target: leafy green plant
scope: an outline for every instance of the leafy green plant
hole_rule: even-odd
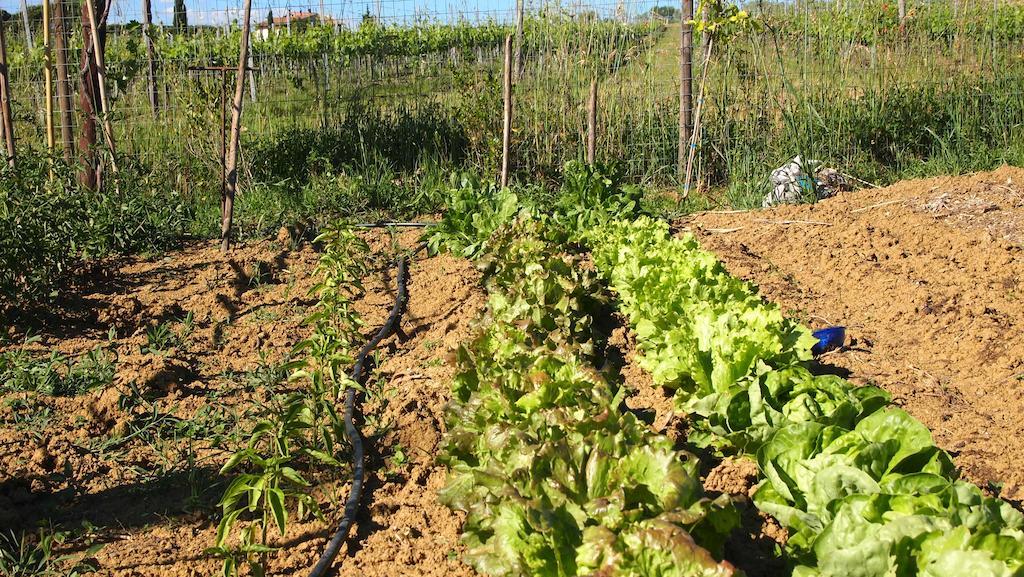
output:
[[[169,319],[158,323],[148,328],[145,333],[147,344],[140,349],[143,354],[165,354],[169,349],[182,346],[191,335],[194,330],[194,318],[192,313],[188,312],[182,319]],[[180,324],[178,331],[173,327]]]
[[[698,446],[713,446],[723,451],[753,454],[781,427],[794,423],[809,422],[851,428],[856,423],[889,403],[890,397],[886,392],[874,386],[852,388],[848,382],[833,375],[814,375],[801,365],[774,370],[759,361],[753,375],[731,386],[723,392],[683,403],[683,409],[696,416],[687,441]]]
[[[220,501],[222,513],[214,545],[208,551],[222,558],[224,576],[236,575],[245,565],[252,575],[265,575],[266,556],[275,550],[270,544],[273,531],[283,537],[287,531],[289,518],[322,517],[319,504],[310,492],[311,484],[307,477],[318,467],[341,468],[339,456],[345,441],[344,423],[335,406],[343,391],[356,385],[344,372],[352,362],[351,351],[360,337],[361,321],[351,302],[362,290],[361,280],[367,269],[367,244],[348,227],[337,222],[315,239],[325,247],[315,273],[321,278],[310,291],[320,298],[305,322],[313,327],[312,335],[295,346],[288,361],[266,370],[260,378],[276,380],[287,373],[289,383],[299,385],[297,390],[270,404],[265,417],[253,426],[246,446],[233,454],[221,469],[222,474],[237,473]]]
[[[426,232],[425,239],[431,252],[438,252],[442,249],[468,257],[474,257],[484,253],[489,236],[501,225],[509,222],[521,209],[518,197],[510,189],[500,189],[492,183],[483,183],[470,175],[463,175],[457,183],[453,183],[445,214],[441,221]]]
[[[860,575],[880,576],[914,571],[924,575],[942,575],[972,567],[972,575],[1009,575],[1024,568],[1024,515],[1005,502],[984,496],[976,486],[957,480],[950,456],[933,445],[928,429],[900,409],[889,409],[867,416],[851,429],[814,423],[795,424],[779,430],[757,455],[767,478],[754,495],[758,507],[779,519],[791,532],[787,546],[805,566],[796,572],[801,575],[843,575],[855,570]],[[853,543],[854,534],[865,536]]]
[[[983,496],[979,488],[959,480],[950,456],[935,446],[927,428],[900,409],[887,407],[889,396],[875,387],[856,387],[835,376],[814,376],[800,363],[809,358],[806,330],[782,319],[776,309],[761,302],[749,286],[728,276],[712,256],[699,250],[691,238],[671,239],[663,225],[642,219],[633,223],[615,223],[598,229],[589,237],[598,269],[609,279],[636,333],[639,349],[652,360],[641,361],[659,384],[677,386],[677,407],[690,413],[695,433],[690,440],[724,450],[756,455],[764,478],[754,494],[754,503],[789,530],[786,549],[798,565],[794,576],[988,575],[1011,576],[1024,570],[1024,515],[1003,501]]]
[[[317,501],[306,491],[311,485],[294,467],[303,456],[314,463],[338,468],[342,464],[330,454],[310,446],[309,431],[318,428],[308,397],[300,393],[289,397],[278,412],[254,426],[247,447],[233,454],[221,470],[222,475],[247,465],[256,472],[238,474],[225,492],[220,502],[223,515],[218,527],[215,545],[209,551],[224,558],[223,575],[236,575],[242,563],[247,564],[252,575],[264,575],[265,555],[275,550],[268,545],[268,532],[275,527],[283,537],[288,527],[288,507],[294,504],[297,519],[302,520],[309,514],[322,518]],[[227,541],[243,514],[254,514],[255,518],[240,528],[237,545]]]
[[[680,389],[680,399],[700,398],[723,391],[753,372],[759,361],[774,367],[783,367],[808,359],[814,341],[807,329],[784,317],[779,308],[760,299],[752,286],[731,276],[714,256],[699,249],[692,237],[669,238],[667,226],[643,218],[634,223],[616,224],[592,230],[596,266],[607,273],[612,285],[622,297],[621,309],[631,319],[642,354],[640,365],[650,372],[657,384]]]
[[[640,205],[644,190],[640,186],[623,184],[624,175],[618,168],[602,165],[587,165],[578,161],[570,161],[563,169],[563,181],[554,214],[568,229],[582,232],[611,220],[636,218],[640,213]]]

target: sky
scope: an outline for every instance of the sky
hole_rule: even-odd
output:
[[[437,20],[453,20],[461,17],[473,20],[509,20],[514,10],[515,0],[323,0],[323,11],[332,17],[345,22],[356,23],[367,11],[380,16],[382,21],[392,23],[407,23],[419,17],[427,16]],[[226,21],[236,21],[241,18],[243,0],[185,0],[190,24],[222,24]],[[571,10],[580,9],[591,9],[610,15],[621,7],[631,15],[640,14],[659,4],[657,0],[564,0],[560,5]],[[283,16],[288,10],[320,12],[321,0],[252,0],[252,18],[256,21],[265,19],[268,11],[273,9],[275,16]],[[115,0],[111,15],[111,22],[141,21],[141,0]],[[151,0],[154,20],[160,24],[170,24],[173,14],[173,0]],[[20,11],[20,0],[0,0],[0,8],[9,12]],[[541,1],[551,5],[551,0],[526,0],[527,9],[540,7]],[[28,5],[39,5],[39,0],[28,0]],[[661,4],[672,4],[672,0],[661,0]]]

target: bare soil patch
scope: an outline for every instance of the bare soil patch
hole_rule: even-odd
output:
[[[1024,501],[1024,418],[1024,344],[1019,337],[1024,326],[1024,170],[1005,167],[994,172],[902,182],[886,188],[847,193],[814,205],[790,206],[739,213],[705,213],[677,222],[677,227],[693,232],[706,248],[716,253],[733,273],[756,283],[764,296],[813,327],[842,324],[848,328],[848,349],[822,357],[823,369],[838,372],[858,382],[872,382],[892,392],[894,400],[931,428],[937,444],[952,453],[966,478],[1012,501]]]
[[[215,504],[228,481],[217,473],[233,448],[239,445],[281,381],[273,369],[309,331],[302,322],[315,298],[309,295],[318,254],[308,245],[290,246],[287,239],[245,244],[223,257],[214,243],[196,243],[157,259],[129,258],[101,264],[52,310],[7,309],[3,328],[11,349],[29,332],[41,337],[30,348],[75,356],[101,346],[116,352],[117,373],[113,385],[76,396],[57,397],[33,393],[9,393],[0,402],[0,529],[29,530],[44,520],[81,532],[73,547],[106,543],[96,557],[100,574],[115,576],[186,576],[215,574],[220,563],[203,553],[213,542],[217,517]],[[434,463],[444,431],[443,415],[453,369],[444,361],[449,349],[466,339],[484,301],[477,271],[466,261],[444,255],[428,258],[420,251],[409,270],[409,304],[402,320],[402,338],[392,337],[383,342],[361,428],[367,439],[369,472],[361,516],[336,565],[359,575],[472,575],[459,560],[460,516],[437,503],[436,491],[443,483],[445,470]],[[332,528],[316,520],[292,524],[270,566],[271,574],[305,574],[318,557]],[[385,319],[394,299],[394,271],[383,263],[366,281],[366,295],[356,303],[370,333]],[[346,470],[317,479],[326,515],[332,524],[339,518],[348,487]],[[178,338],[165,351],[149,352],[147,333],[163,322]],[[375,251],[386,251],[393,241],[383,233],[369,237]],[[417,232],[406,232],[396,240],[406,249],[416,245]]]

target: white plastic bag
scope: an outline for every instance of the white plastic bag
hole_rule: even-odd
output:
[[[773,189],[763,200],[762,206],[767,207],[787,203],[798,203],[813,199],[821,199],[830,197],[847,188],[846,179],[834,169],[823,168],[820,161],[816,160],[803,161],[800,156],[796,156],[788,163],[772,171],[769,179]],[[813,174],[813,181],[808,171]]]

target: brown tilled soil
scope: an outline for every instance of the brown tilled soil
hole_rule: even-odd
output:
[[[30,348],[76,356],[100,346],[116,352],[117,375],[113,386],[70,398],[20,393],[5,395],[0,410],[0,529],[29,529],[46,520],[77,532],[73,546],[106,543],[95,558],[101,575],[134,576],[212,575],[219,565],[203,551],[213,544],[217,501],[227,482],[217,471],[275,393],[288,386],[268,373],[309,330],[301,323],[314,299],[308,295],[318,254],[308,245],[290,248],[285,239],[242,245],[224,259],[213,243],[197,243],[158,259],[128,259],[100,265],[57,309],[31,311],[9,310],[3,326],[9,343],[20,343],[27,331],[42,337]],[[468,262],[446,256],[427,258],[421,252],[409,270],[409,303],[401,324],[405,338],[390,337],[380,346],[381,363],[371,384],[362,430],[367,437],[369,472],[363,510],[339,564],[358,575],[471,575],[471,571],[458,560],[460,517],[438,503],[435,495],[445,476],[434,461],[444,430],[442,417],[452,370],[443,359],[452,347],[467,338],[484,300],[476,271]],[[270,566],[272,574],[305,574],[323,549],[330,528],[320,521],[292,524]],[[356,304],[370,332],[384,321],[394,300],[394,274],[383,264],[366,282],[366,295]],[[316,480],[328,520],[337,521],[348,490],[347,470]],[[161,352],[143,352],[147,331],[162,321],[181,337],[178,345]],[[385,251],[390,239],[376,234],[370,241],[376,251]],[[402,246],[414,246],[416,232],[401,235]]]
[[[762,294],[813,327],[842,324],[848,328],[848,349],[826,355],[820,362],[858,382],[872,382],[889,390],[897,403],[930,427],[938,444],[953,454],[965,477],[1015,502],[1024,498],[1024,346],[1021,336],[1024,325],[1024,170],[1005,167],[990,173],[902,182],[888,188],[847,193],[814,205],[792,206],[738,213],[705,213],[676,223],[696,234],[704,247],[716,253],[733,273],[759,284]]]

